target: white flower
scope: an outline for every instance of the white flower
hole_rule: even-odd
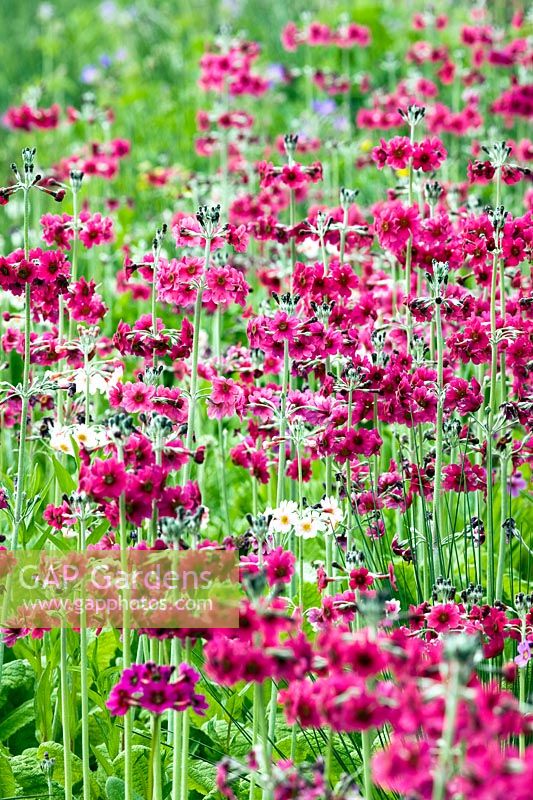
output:
[[[298,245],[298,251],[304,255],[309,259],[314,259],[318,257],[319,251],[319,242],[308,238]]]
[[[76,443],[88,450],[93,450],[105,444],[106,438],[94,428],[88,426],[84,424],[71,427],[70,434]]]
[[[297,521],[295,527],[295,532],[297,536],[306,539],[315,538],[320,532],[324,531],[325,525],[320,516],[313,514],[310,510],[301,516]]]
[[[293,501],[282,501],[278,508],[272,510],[271,512],[272,518],[269,526],[271,531],[279,533],[289,533],[294,526],[298,518],[298,505]]]
[[[51,448],[54,450],[65,454],[74,455],[74,452],[71,439],[71,431],[66,427],[54,426],[51,430],[49,443]]]
[[[94,369],[90,364],[89,369],[89,394],[94,395],[97,393],[104,394],[108,394],[109,390],[118,383],[122,376],[124,370],[121,366],[115,367],[111,373],[106,369],[94,367]],[[85,394],[86,388],[86,374],[85,369],[81,368],[74,371],[73,376],[77,393],[81,394]]]
[[[343,518],[343,512],[336,498],[332,497],[324,497],[319,504],[319,509],[321,517],[329,532],[334,531]]]
[[[401,608],[399,600],[385,600],[385,615],[388,619],[392,620],[396,620],[400,616],[400,612]]]

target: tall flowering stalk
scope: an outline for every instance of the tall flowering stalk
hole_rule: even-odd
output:
[[[497,429],[498,393],[498,346],[502,339],[503,333],[497,329],[496,310],[496,297],[498,281],[498,258],[501,246],[501,238],[507,214],[503,206],[497,205],[491,216],[494,231],[495,247],[493,256],[490,307],[490,326],[491,366],[489,404],[489,409],[486,432],[487,436],[487,532],[488,554],[488,597],[490,603],[496,596],[495,591],[497,587],[501,593],[503,578],[504,547],[505,543],[503,533],[501,533],[498,562],[498,588],[495,584],[495,555],[494,544],[495,540],[494,531],[494,480],[493,476],[494,462],[494,437]],[[502,284],[500,290],[502,297],[505,289]],[[507,487],[502,487],[502,493],[507,491]]]
[[[412,150],[415,140],[415,130],[424,117],[425,113],[425,108],[413,104],[408,107],[407,111],[399,110],[400,114],[409,127],[409,140]],[[412,264],[412,258],[413,236],[409,235],[406,246],[405,261],[405,275],[406,297],[409,297],[411,290]],[[414,182],[413,155],[410,154],[408,160],[408,204],[410,208],[414,202],[414,195],[413,188]],[[409,352],[412,342],[412,319],[408,303],[407,305],[406,312],[407,338],[407,347]]]
[[[12,512],[12,526],[11,549],[15,551],[19,548],[20,528],[25,516],[24,504],[26,499],[25,487],[27,475],[32,471],[28,469],[26,440],[29,408],[33,390],[30,382],[31,336],[31,276],[24,280],[23,322],[23,333],[24,338],[22,383],[16,387],[16,392],[21,398],[20,420],[14,502]],[[50,196],[59,202],[64,198],[65,192],[54,180],[43,181],[42,175],[35,173],[35,164],[36,148],[23,148],[22,153],[22,174],[14,162],[11,166],[16,182],[5,188],[0,189],[0,200],[4,205],[16,192],[23,191],[23,248],[24,258],[27,263],[30,256],[29,230],[30,220],[30,190],[37,189]],[[0,644],[0,681],[2,676],[4,657],[4,640]],[[9,598],[10,590],[8,583],[4,599]],[[31,270],[27,271],[31,275]]]
[[[152,242],[152,253],[153,261],[152,270],[151,303],[152,335],[154,339],[158,336],[157,313],[157,293],[159,276],[158,273],[161,256],[162,247],[167,230],[167,225],[163,224],[156,232]],[[154,360],[153,364],[154,368],[157,366],[156,359],[156,354],[154,349]]]
[[[435,476],[432,524],[431,529],[434,565],[438,564],[441,571],[443,567],[441,547],[441,540],[443,536],[442,492],[443,440],[444,430],[444,381],[443,374],[444,352],[444,343],[441,312],[445,292],[448,281],[449,267],[447,263],[434,262],[433,266],[434,272],[432,277],[428,276],[428,281],[435,292],[434,299],[436,336],[437,346],[437,382],[436,386],[437,398]]]
[[[432,800],[445,800],[448,781],[451,777],[450,766],[452,759],[452,752],[456,730],[459,703],[461,699],[461,695],[471,673],[472,667],[479,658],[478,644],[475,637],[468,637],[464,635],[449,636],[445,643],[445,662],[447,666],[447,673],[445,699],[445,711],[442,735],[440,743],[438,760],[435,770],[432,795]]]
[[[72,285],[76,283],[78,279],[79,239],[79,196],[84,175],[83,171],[79,170],[70,170],[70,183],[72,195],[72,203],[73,207],[72,218],[72,244],[71,279]],[[70,314],[68,320],[68,337],[70,341],[73,337],[75,332],[75,321]],[[60,328],[59,333],[59,338],[61,342],[64,322],[64,310],[61,302],[60,311],[59,324]]]
[[[487,427],[488,529],[489,550],[494,550],[494,500],[493,457],[496,416],[499,405],[503,405],[507,400],[505,351],[502,350],[500,362],[500,384],[498,396],[498,346],[502,339],[502,333],[497,329],[496,318],[498,279],[499,277],[500,310],[502,321],[505,327],[506,293],[504,262],[502,251],[502,236],[507,214],[501,202],[502,171],[512,150],[504,140],[484,148],[494,169],[495,193],[495,207],[492,214],[495,242],[492,261],[490,308],[491,342],[491,366],[489,412]],[[489,574],[489,601],[493,598],[501,599],[503,587],[503,576],[505,560],[505,538],[503,524],[508,517],[507,488],[507,454],[504,449],[500,457],[501,517],[499,545],[497,558],[496,579],[494,584],[494,555],[489,557],[493,564]]]
[[[14,551],[18,548],[20,528],[23,518],[23,505],[25,496],[26,458],[27,453],[26,442],[26,431],[29,406],[31,396],[30,377],[31,300],[31,280],[26,280],[24,290],[23,318],[24,322],[24,343],[22,383],[20,387],[21,405],[20,428],[18,452],[12,539],[11,546]],[[29,231],[30,219],[30,191],[36,188],[60,201],[65,197],[65,190],[61,188],[56,189],[49,185],[40,183],[44,180],[40,174],[35,174],[35,148],[24,148],[22,152],[23,169],[21,174],[16,164],[11,164],[16,181],[13,185],[0,190],[0,196],[6,200],[18,191],[22,191],[24,208],[23,215],[23,239],[24,257],[27,261],[30,256]]]
[[[193,327],[193,341],[192,348],[188,415],[186,441],[186,449],[191,452],[194,442],[196,409],[198,401],[198,363],[202,304],[205,276],[209,268],[211,243],[220,232],[220,206],[209,207],[203,205],[195,215],[201,230],[201,236],[204,240],[204,259],[203,274],[198,283],[194,308]],[[185,465],[183,472],[183,482],[186,483],[190,474],[190,458]]]

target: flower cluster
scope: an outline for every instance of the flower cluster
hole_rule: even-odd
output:
[[[181,712],[189,708],[201,715],[207,707],[204,696],[194,692],[200,677],[199,673],[187,664],[183,663],[177,667],[159,666],[152,662],[141,664],[134,664],[123,671],[120,680],[112,689],[106,705],[114,716],[124,716],[131,707],[139,707],[159,715],[170,709]]]

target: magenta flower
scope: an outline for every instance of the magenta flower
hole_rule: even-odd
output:
[[[518,644],[517,651],[518,649],[518,654],[515,658],[514,661],[519,667],[523,668],[527,666],[532,656],[531,646],[529,641],[525,640]]]
[[[180,664],[177,670],[171,666],[159,666],[151,662],[144,664],[133,664],[131,668],[124,670],[120,680],[112,689],[106,705],[114,716],[123,716],[132,707],[141,707],[155,714],[160,714],[169,709],[181,711],[191,708],[198,714],[203,714],[207,706],[204,696],[197,694],[194,689],[201,676],[187,664]]]

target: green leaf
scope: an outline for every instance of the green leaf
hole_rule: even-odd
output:
[[[5,741],[15,734],[25,726],[34,721],[35,717],[34,700],[30,699],[17,708],[5,717],[0,724],[0,740]]]
[[[48,794],[47,787],[47,781],[40,767],[39,761],[37,757],[37,748],[29,748],[20,755],[14,756],[11,760],[11,766],[16,783],[22,789],[22,793],[28,795],[34,795],[45,798]]]
[[[52,456],[51,460],[58,483],[63,493],[68,495],[71,494],[76,486],[76,482],[67,470],[58,460],[55,456]]]
[[[188,770],[188,775],[189,791],[197,791],[200,795],[205,796],[212,792],[216,786],[216,767],[207,763],[196,761],[189,761]]]
[[[0,688],[0,707],[4,715],[8,706],[19,705],[32,693],[34,684],[34,673],[28,661],[24,659],[16,659],[4,665],[2,672],[2,680]]]
[[[123,780],[112,775],[106,782],[106,795],[109,800],[124,800],[125,796],[125,784]],[[133,794],[133,800],[143,800],[142,796],[134,791]]]
[[[63,745],[52,741],[41,743],[37,751],[37,759],[39,763],[43,760],[45,753],[48,753],[50,758],[55,758],[55,765],[53,775],[54,779],[64,787],[64,749]],[[82,763],[79,757],[72,753],[71,756],[71,771],[73,784],[81,781],[83,773],[82,768]]]
[[[5,798],[12,797],[15,793],[16,789],[16,785],[9,759],[4,753],[0,753],[0,798]]]
[[[110,527],[110,523],[106,518],[93,528],[90,534],[87,538],[87,544],[96,544],[106,534]]]
[[[149,757],[149,750],[146,746],[140,745],[132,745],[131,749],[132,767],[133,789],[141,795],[145,794],[147,786],[148,765]],[[113,760],[113,766],[118,777],[124,779],[124,753],[122,752]]]
[[[94,641],[89,646],[89,656],[92,662],[96,664],[99,672],[107,668],[114,658],[118,648],[119,644],[118,636],[114,630],[106,631],[95,637]]]
[[[113,776],[113,764],[108,754],[106,745],[107,744],[103,743],[95,746],[91,746],[91,749],[98,763],[108,776]]]
[[[52,676],[52,665],[49,661],[36,684],[35,693],[35,707],[37,726],[41,735],[39,738],[47,739],[52,735],[53,715],[54,710],[53,705],[50,701],[53,683]]]

